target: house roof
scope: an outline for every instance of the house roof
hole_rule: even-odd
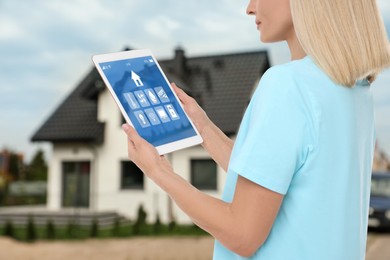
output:
[[[177,48],[173,59],[161,60],[159,62],[169,81],[173,81],[196,99],[214,123],[225,133],[229,135],[235,134],[238,129],[243,114],[247,106],[254,87],[262,74],[270,67],[267,51],[258,51],[186,58],[183,49]],[[104,122],[97,122],[97,102],[99,91],[105,91],[104,85],[96,69],[94,67],[74,90],[54,112],[32,137],[31,141],[49,141],[54,143],[63,142],[85,142],[102,143],[104,138]]]
[[[95,83],[98,87],[100,79],[97,70],[93,69],[88,74],[70,94],[38,130],[31,139],[33,141],[49,141],[54,143],[75,142],[87,142],[100,143],[103,141],[104,131],[104,123],[97,121],[97,99],[87,99],[84,94],[85,93],[92,88],[96,88]]]

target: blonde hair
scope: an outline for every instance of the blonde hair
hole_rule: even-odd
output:
[[[317,65],[325,71],[333,81],[344,86],[351,87],[355,85],[356,80],[366,78],[372,83],[378,74],[384,69],[390,65],[390,46],[384,23],[377,6],[376,0],[290,0],[291,12],[295,31],[300,42],[306,54],[312,56]]]

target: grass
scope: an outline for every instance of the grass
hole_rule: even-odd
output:
[[[143,224],[137,227],[133,224],[127,223],[126,223],[106,228],[101,227],[85,226],[70,225],[64,226],[55,226],[50,233],[48,225],[33,225],[33,239],[29,238],[31,235],[31,229],[29,236],[27,225],[20,226],[12,225],[11,237],[17,240],[29,242],[37,240],[78,240],[87,239],[92,237],[101,239],[117,237],[153,236],[202,236],[208,234],[195,225],[185,225]],[[0,226],[0,236],[5,236],[5,226]]]

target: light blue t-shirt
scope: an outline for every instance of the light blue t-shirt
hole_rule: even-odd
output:
[[[360,81],[351,89],[334,83],[314,62],[310,55],[304,58],[272,67],[263,75],[243,118],[232,153],[228,168],[223,200],[230,203],[233,199],[238,174],[268,189],[285,195],[280,209],[267,240],[250,259],[263,260],[364,260],[366,244],[369,201],[370,181],[375,142],[374,117],[372,91],[368,81]],[[214,260],[246,259],[235,254],[216,241],[214,251]]]

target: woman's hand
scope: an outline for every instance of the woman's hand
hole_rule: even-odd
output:
[[[185,92],[176,86],[175,83],[171,83],[172,87],[183,105],[184,109],[195,125],[203,139],[202,145],[207,151],[215,162],[220,166],[226,171],[227,171],[228,166],[233,146],[233,141],[220,130],[208,117],[205,112],[192,97],[188,96]]]
[[[172,166],[169,162],[164,156],[160,156],[157,151],[156,148],[149,143],[138,134],[134,128],[127,124],[123,124],[122,128],[127,135],[128,139],[128,158],[138,166],[143,172],[147,176],[152,179],[159,174],[163,172],[173,172]]]
[[[211,122],[204,110],[203,110],[195,100],[195,99],[186,94],[183,90],[178,87],[177,87],[175,83],[171,83],[171,85],[182,104],[185,111],[195,125],[201,135],[202,135],[203,132],[205,128],[209,126]]]

